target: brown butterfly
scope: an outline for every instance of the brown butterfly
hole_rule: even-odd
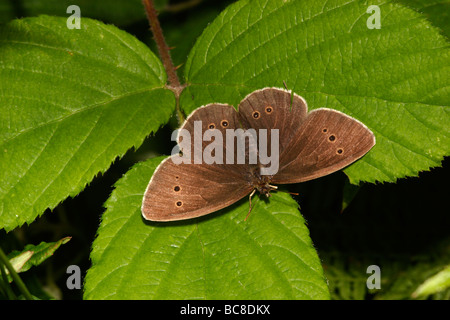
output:
[[[319,108],[308,113],[306,101],[301,97],[286,90],[275,88],[266,88],[252,92],[242,100],[237,111],[230,105],[214,103],[198,108],[187,118],[182,128],[194,136],[201,120],[201,133],[212,129],[226,136],[230,129],[248,132],[252,129],[257,133],[267,132],[267,150],[272,150],[273,141],[278,142],[278,171],[271,174],[261,174],[261,169],[270,166],[259,161],[253,164],[249,162],[251,152],[254,148],[259,153],[258,146],[245,145],[245,163],[239,162],[237,156],[240,150],[237,142],[232,146],[222,142],[222,149],[215,149],[216,153],[221,153],[225,161],[211,163],[195,161],[188,163],[175,164],[181,155],[176,154],[164,160],[156,169],[145,192],[142,205],[142,214],[145,219],[155,221],[168,221],[188,219],[202,216],[226,207],[250,194],[250,199],[256,190],[267,196],[278,187],[271,184],[286,184],[303,182],[330,174],[347,166],[367,153],[375,144],[375,136],[366,126],[357,120],[338,111],[324,108]],[[181,151],[191,154],[201,154],[207,150],[216,139],[207,140],[188,145],[193,147]],[[278,132],[278,141],[271,139]],[[179,145],[183,142],[178,136],[177,141]]]

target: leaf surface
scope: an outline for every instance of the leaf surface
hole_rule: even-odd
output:
[[[248,208],[247,198],[226,209],[201,218],[176,223],[154,223],[144,222],[140,210],[144,191],[153,172],[162,159],[155,158],[137,165],[120,180],[106,205],[106,209],[91,254],[92,265],[87,274],[85,284],[85,299],[328,299],[329,295],[319,258],[312,245],[308,230],[294,200],[284,194],[274,194],[268,203],[258,199],[248,220],[244,221]]]
[[[47,259],[54,254],[54,253],[61,245],[65,244],[70,241],[71,237],[66,237],[54,242],[42,242],[38,245],[28,244],[22,251],[14,250],[7,256],[11,263],[14,267],[17,272],[24,272],[28,270],[33,266],[39,265]]]
[[[449,110],[450,92],[450,51],[444,37],[421,14],[395,3],[373,0],[370,5],[378,5],[381,11],[381,29],[368,29],[367,22],[372,13],[367,13],[368,5],[365,1],[329,0],[282,1],[242,0],[228,7],[203,33],[196,43],[188,58],[185,69],[185,77],[189,85],[182,95],[181,104],[187,115],[201,105],[214,102],[229,103],[235,106],[251,91],[270,86],[283,87],[283,80],[289,88],[306,99],[310,110],[321,107],[337,109],[361,121],[376,134],[377,144],[365,157],[344,170],[352,183],[383,181],[393,182],[400,177],[417,176],[418,172],[440,165],[444,156],[450,154],[450,114]]]
[[[114,27],[84,17],[80,30],[67,28],[65,18],[42,16],[14,21],[0,28],[0,227],[10,230],[26,222],[30,223],[47,208],[53,208],[68,196],[74,196],[90,182],[97,173],[105,171],[116,157],[120,157],[131,147],[138,147],[146,136],[167,122],[174,109],[175,103],[173,94],[164,88],[166,77],[161,63],[147,47],[132,36]]]

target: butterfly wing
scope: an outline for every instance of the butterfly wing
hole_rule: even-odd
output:
[[[208,214],[228,206],[249,194],[253,188],[249,181],[245,164],[227,163],[226,154],[226,143],[219,143],[210,154],[220,153],[219,148],[223,151],[223,160],[210,163],[205,158],[206,152],[203,152],[215,142],[216,137],[212,135],[211,140],[203,138],[203,134],[209,130],[218,130],[223,137],[227,136],[224,130],[239,128],[240,124],[235,110],[232,106],[220,104],[212,104],[197,109],[188,117],[182,127],[177,140],[180,145],[184,145],[183,155],[189,154],[190,163],[180,163],[180,155],[173,155],[162,162],[155,171],[150,181],[144,196],[142,207],[142,214],[145,219],[155,221],[167,221],[188,219]],[[203,157],[195,159],[197,153]],[[190,137],[190,141],[181,141]]]
[[[263,89],[254,91],[242,100],[238,109],[239,115],[242,120],[244,126],[258,130],[267,128],[268,150],[270,150],[271,134],[271,129],[278,129],[279,139],[279,150],[284,150],[290,142],[296,135],[301,123],[307,118],[307,104],[303,98],[286,90],[277,88],[265,88]]]
[[[347,166],[367,153],[375,144],[375,137],[371,131],[363,124],[357,120],[338,111],[330,109],[322,108],[311,111],[296,133],[295,138],[290,140],[289,145],[280,152],[280,168],[277,174],[273,177],[272,182],[278,184],[297,183],[313,179],[330,174]]]
[[[252,191],[253,187],[245,182],[240,176],[232,172],[228,172],[212,165],[200,164],[175,164],[173,160],[174,155],[162,161],[155,171],[145,192],[142,207],[142,214],[145,219],[155,221],[169,221],[189,219],[205,215],[226,207],[246,196]]]
[[[186,120],[180,130],[186,130],[193,137],[191,151],[191,157],[194,162],[196,161],[194,153],[197,153],[197,162],[203,162],[209,163],[215,167],[219,167],[225,170],[234,172],[245,173],[246,169],[244,164],[237,164],[237,153],[242,150],[237,150],[237,143],[232,145],[233,150],[227,150],[227,130],[230,131],[241,128],[240,120],[234,107],[229,105],[214,103],[196,109]],[[195,138],[197,129],[197,138],[200,132],[206,136],[201,143],[196,143]],[[218,147],[214,152],[210,152],[212,144],[218,138],[223,139],[217,142]],[[223,154],[214,160],[223,160],[221,161],[208,161],[207,157],[210,156],[210,158],[220,152]],[[215,136],[207,137],[208,133],[217,133],[218,137]],[[199,154],[202,154],[202,159],[200,161]],[[178,137],[179,146],[181,144]]]

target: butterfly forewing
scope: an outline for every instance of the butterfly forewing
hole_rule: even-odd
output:
[[[273,141],[271,137],[271,129],[278,129],[278,138],[276,143],[279,143],[279,150],[283,150],[290,142],[291,139],[296,136],[296,133],[299,129],[302,122],[306,119],[307,113],[307,106],[305,100],[301,97],[282,89],[274,88],[264,88],[266,89],[256,90],[243,99],[238,108],[239,115],[244,125],[249,128],[253,128],[257,130],[266,129],[267,133],[268,148],[270,151],[270,145]]]
[[[226,167],[226,170],[238,172],[242,174],[246,172],[246,167],[244,163],[238,164],[237,157],[239,152],[244,152],[244,157],[246,152],[238,149],[238,143],[229,144],[227,152],[227,134],[234,133],[236,129],[242,129],[239,117],[234,107],[224,104],[211,104],[196,109],[186,120],[181,129],[185,129],[189,132],[191,137],[197,135],[197,139],[201,139],[201,143],[195,143],[194,138],[192,138],[191,156],[192,162],[200,162],[220,167]],[[199,138],[199,131],[201,130],[200,134],[203,138]],[[193,157],[197,154],[196,159]]]

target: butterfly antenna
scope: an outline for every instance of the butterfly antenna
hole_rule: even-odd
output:
[[[251,212],[252,208],[251,199],[254,194],[255,194],[256,190],[257,189],[254,189],[249,196],[249,210],[247,215],[245,219],[244,220],[244,221],[248,221],[247,220]]]
[[[282,192],[287,193],[293,195],[299,195],[299,193],[297,193],[281,190],[277,190],[278,192]]]

